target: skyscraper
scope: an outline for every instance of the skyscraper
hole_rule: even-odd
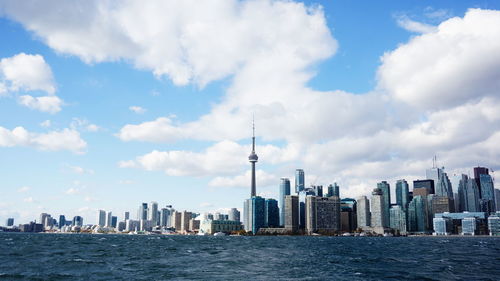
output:
[[[413,198],[409,205],[408,210],[408,231],[413,232],[420,232],[422,233],[428,231],[428,220],[429,218],[427,209],[427,201],[425,197],[417,195]]]
[[[59,228],[61,228],[66,225],[66,220],[64,215],[60,215],[59,218]]]
[[[480,175],[489,175],[489,169],[484,167],[479,167],[479,166],[473,168],[474,174],[474,179],[478,188],[478,190],[480,198],[481,198],[482,194],[481,187],[481,180]]]
[[[148,204],[146,203],[142,203],[139,208],[138,211],[137,216],[137,220],[147,220],[148,210]]]
[[[423,188],[427,189],[427,194],[434,194],[435,187],[434,185],[434,181],[431,179],[427,179],[425,180],[415,180],[413,181],[413,185],[414,195],[416,195],[415,192],[415,190],[419,188]]]
[[[494,190],[495,198],[496,211],[500,211],[500,189],[496,189]]]
[[[97,225],[101,226],[99,227],[104,227],[106,224],[106,212],[103,210],[98,210],[97,219]]]
[[[334,184],[331,184],[328,186],[327,197],[333,196],[337,196],[340,197],[339,189],[339,185],[335,182]]]
[[[370,205],[369,200],[366,196],[362,196],[357,199],[357,223],[358,227],[364,230],[365,229],[370,226],[370,219],[371,221],[370,214]]]
[[[383,181],[379,183],[378,182],[377,187],[381,190],[383,197],[383,209],[384,223],[383,227],[389,227],[390,219],[390,211],[389,213],[391,203],[390,190],[390,185],[385,181]]]
[[[340,231],[340,198],[337,196],[326,197],[310,196],[306,196],[306,231],[309,233],[320,231]]]
[[[14,218],[8,218],[6,224],[7,227],[10,227],[14,225]]]
[[[252,151],[250,155],[249,156],[249,161],[251,164],[252,169],[251,174],[251,197],[257,196],[256,195],[256,180],[255,169],[255,165],[258,160],[258,157],[256,153],[255,152],[255,127],[253,123],[252,130],[253,128],[252,143]]]
[[[112,212],[110,211],[106,213],[106,219],[105,226],[108,227],[112,227]]]
[[[260,228],[265,227],[265,199],[259,196],[255,196],[246,200],[245,203],[244,209],[246,215],[245,226],[245,231],[250,231],[254,234],[256,234]]]
[[[482,200],[484,200],[485,205],[482,211],[484,211],[488,213],[491,213],[496,211],[495,193],[494,185],[492,177],[488,174],[480,174],[479,177],[481,186],[480,188],[481,196]]]
[[[298,196],[294,195],[286,195],[285,198],[285,228],[289,230],[294,232],[298,230],[299,222],[299,215]]]
[[[298,193],[303,190],[305,189],[305,175],[303,170],[301,169],[296,169],[295,174],[295,192]]]
[[[472,212],[479,212],[480,210],[479,200],[480,198],[479,194],[479,190],[475,180],[469,179],[467,180],[466,189],[466,199],[465,199],[467,203],[467,211]]]
[[[148,216],[149,214],[148,220],[152,221],[153,225],[155,226],[159,225],[160,219],[159,221],[158,212],[158,203],[153,201],[154,202],[151,202],[149,213]]]
[[[381,189],[379,188],[375,188],[372,193],[371,204],[371,227],[375,229],[376,228],[378,228],[380,233],[380,229],[383,229],[387,224],[386,220],[386,216],[384,214],[384,202],[383,193]]]
[[[129,219],[130,219],[130,211],[129,213],[128,211],[124,213],[124,221],[125,221]]]
[[[291,194],[290,188],[290,180],[287,178],[281,178],[280,180],[279,195],[279,210],[280,216],[279,220],[280,226],[284,226],[285,218],[285,196]]]
[[[442,168],[434,167],[426,170],[426,174],[427,178],[433,180],[434,186],[434,190],[433,194],[435,194],[439,196],[445,196],[452,199],[453,197],[453,193],[450,180],[449,179],[447,175],[444,171],[444,167]]]
[[[166,207],[161,209],[161,213],[160,226],[165,227],[171,227],[171,217],[173,210],[171,207],[172,206],[166,206]]]
[[[228,220],[233,221],[234,221],[240,222],[240,213],[237,208],[231,208],[229,212],[228,213]]]
[[[399,205],[395,205],[390,208],[390,228],[394,229],[398,231],[402,234],[406,233],[407,229],[407,224],[406,213],[403,208]]]
[[[396,183],[396,204],[402,208],[402,210],[406,210],[408,206],[409,202],[409,186],[406,180],[402,179],[403,180],[398,180]]]
[[[75,216],[72,221],[72,225],[75,226],[81,226],[79,227],[83,226],[83,218],[80,216]]]
[[[264,225],[267,227],[278,227],[279,225],[279,213],[278,202],[274,199],[265,199],[265,221]]]

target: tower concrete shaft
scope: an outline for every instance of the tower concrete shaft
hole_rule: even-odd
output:
[[[253,122],[253,127],[252,146],[252,151],[250,155],[249,156],[249,163],[250,161],[252,167],[251,184],[251,197],[257,196],[256,195],[256,182],[255,167],[255,163],[258,162],[258,157],[256,153],[255,152],[255,127]]]

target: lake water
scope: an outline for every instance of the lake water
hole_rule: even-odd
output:
[[[7,280],[215,280],[388,280],[500,280],[500,238],[436,237],[311,237],[304,236],[242,237],[182,236],[57,234],[0,233],[0,279]]]

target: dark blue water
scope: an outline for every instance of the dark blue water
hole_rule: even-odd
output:
[[[424,280],[500,280],[500,238],[468,238],[452,237],[448,238],[420,237],[411,238],[369,237],[219,237],[193,236],[78,235],[0,233],[0,279],[11,280],[194,280],[385,280],[389,279]]]

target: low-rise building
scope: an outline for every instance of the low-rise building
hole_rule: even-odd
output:
[[[243,230],[243,226],[242,226],[241,222],[236,221],[222,220],[203,220],[205,221],[201,222],[200,228],[200,232],[203,233],[213,234],[219,232],[229,233]]]

